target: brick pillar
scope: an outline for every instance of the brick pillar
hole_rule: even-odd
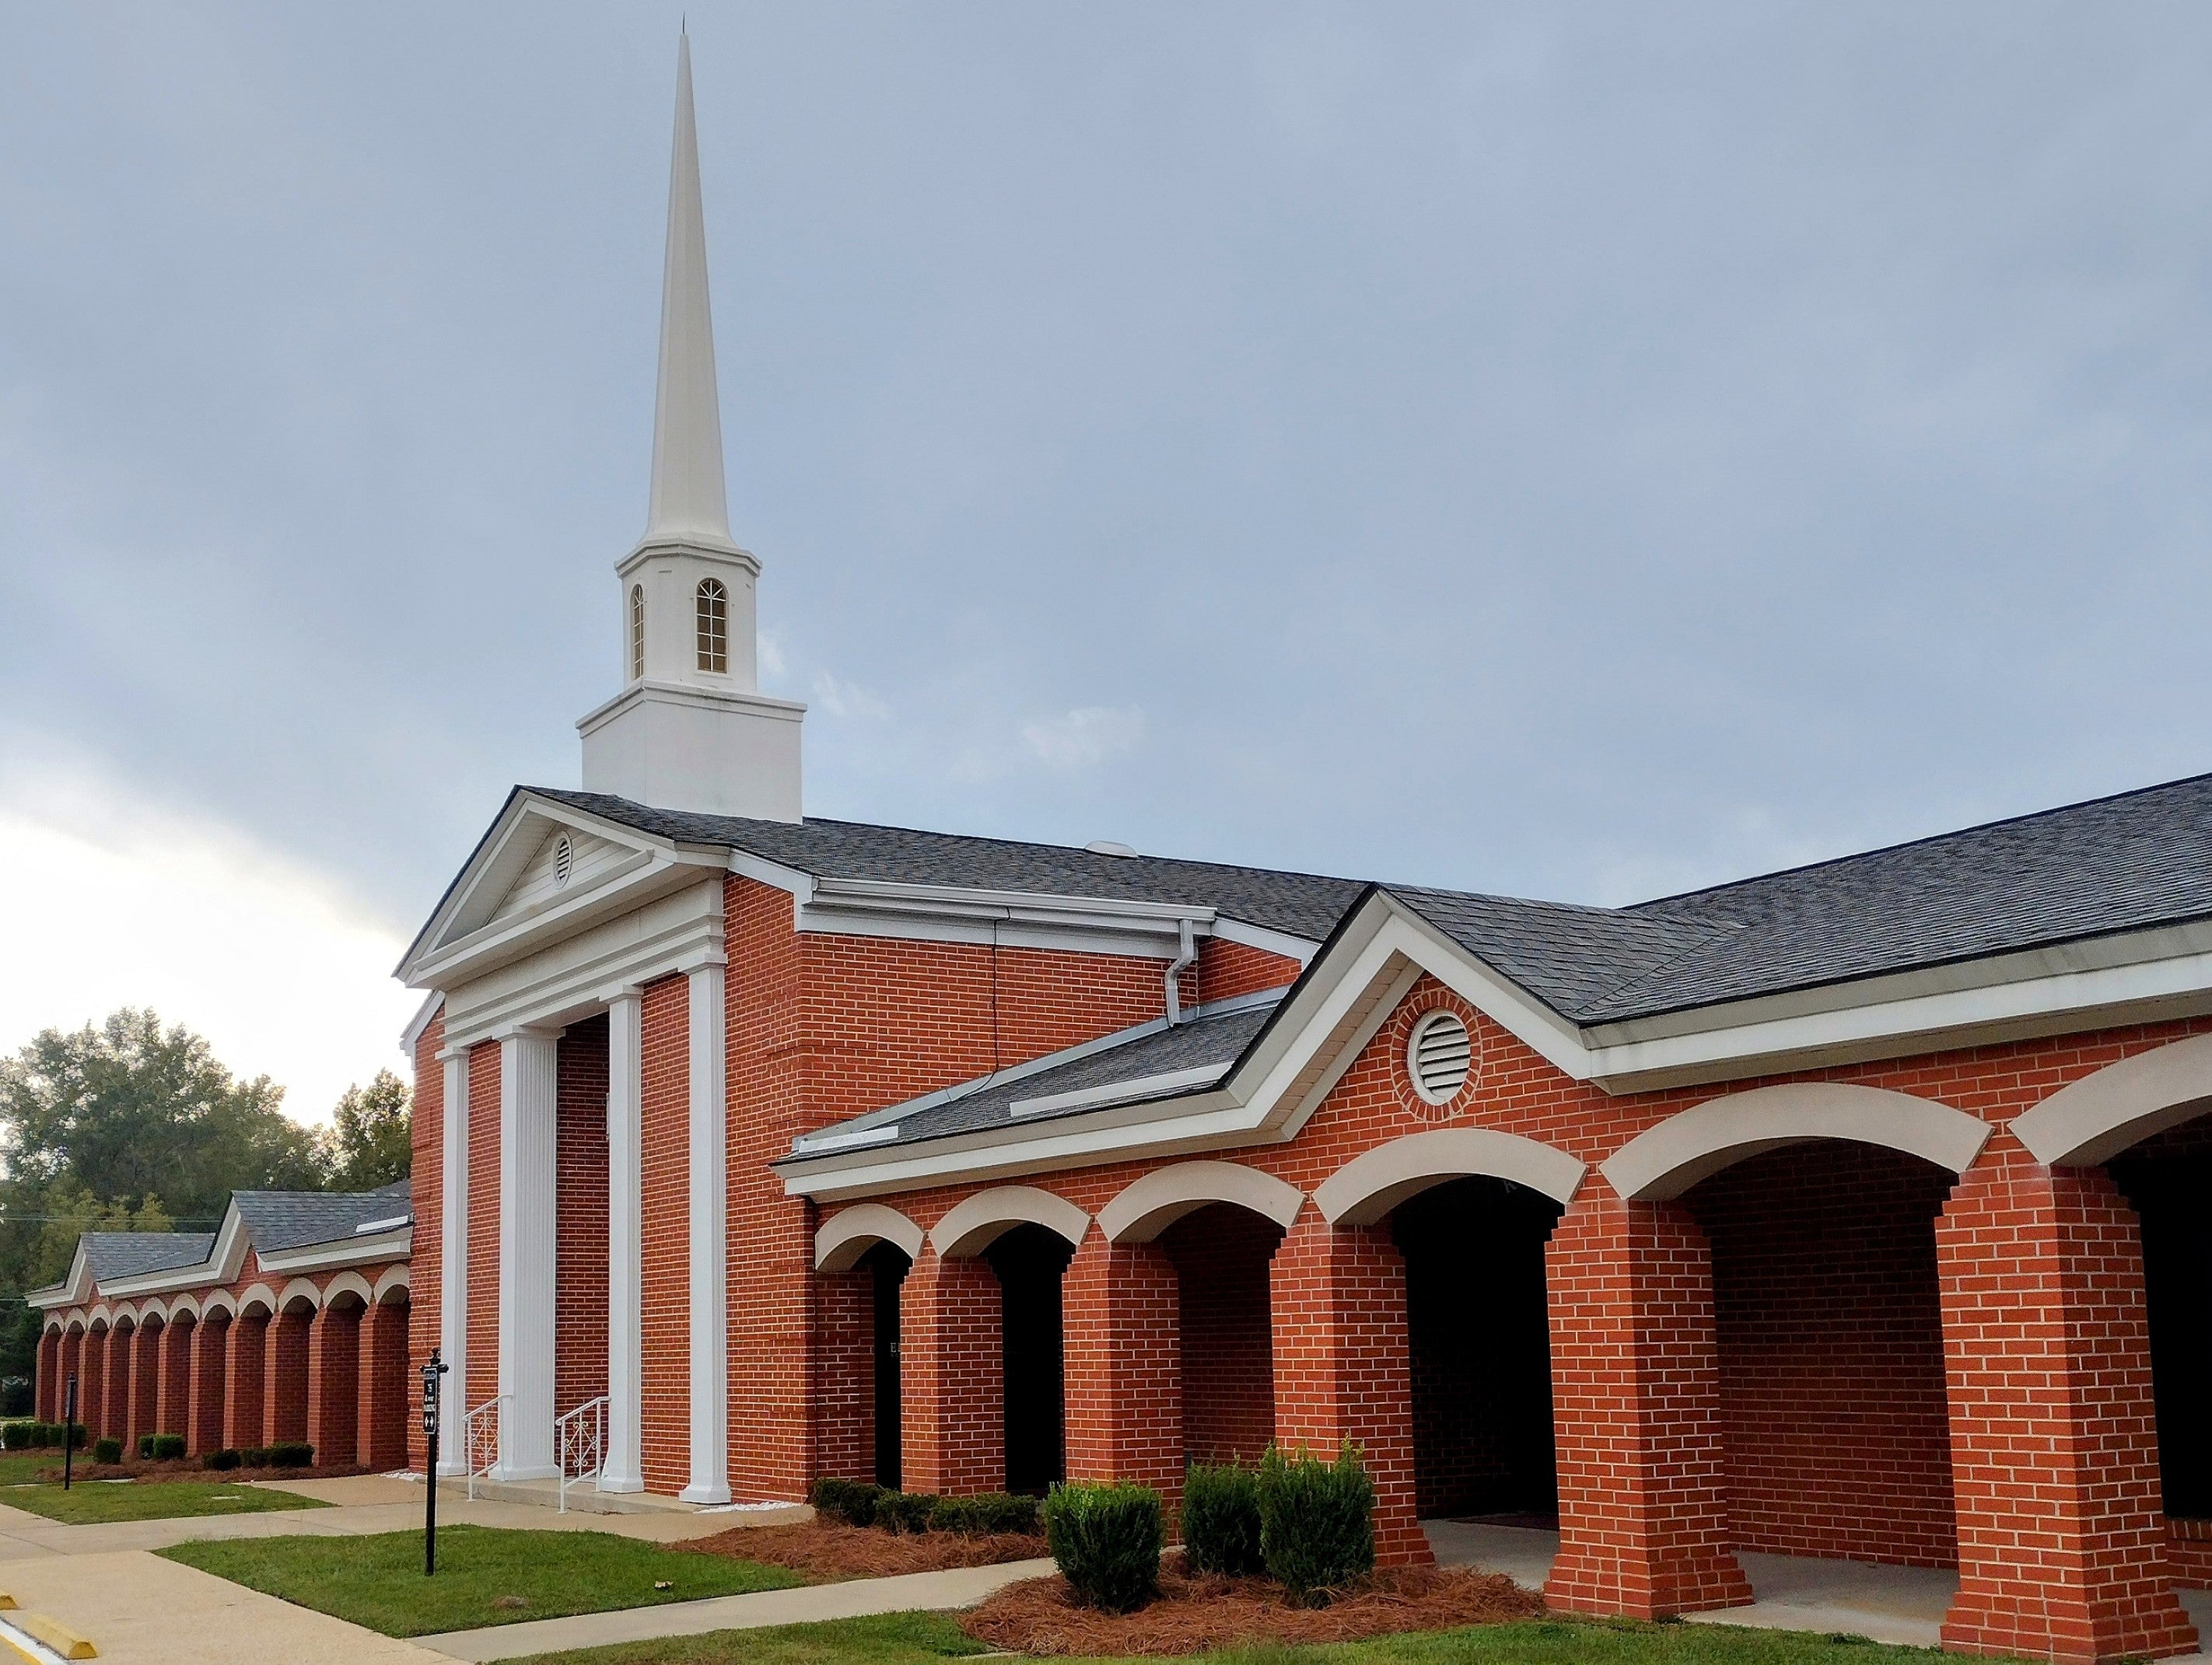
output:
[[[185,1425],[187,1455],[197,1456],[223,1444],[224,1376],[227,1346],[231,1322],[219,1312],[204,1316],[191,1328],[186,1369]]]
[[[927,1244],[903,1285],[901,1337],[903,1484],[906,1491],[968,1495],[998,1490],[1004,1485],[1003,1356],[1000,1285],[989,1265],[979,1259],[943,1260]]]
[[[1334,1228],[1309,1203],[1289,1229],[1270,1264],[1276,1440],[1281,1447],[1331,1457],[1346,1438],[1358,1448],[1375,1484],[1377,1565],[1424,1564],[1433,1558],[1418,1523],[1414,1504],[1409,1346],[1403,1261],[1386,1227]]]
[[[33,1419],[51,1423],[59,1420],[60,1390],[59,1387],[61,1332],[52,1328],[42,1331],[37,1357]]]
[[[97,1434],[104,1428],[106,1413],[105,1376],[109,1329],[102,1328],[88,1332],[82,1341],[78,1421],[86,1429],[88,1438]]]
[[[1172,1513],[1179,1503],[1184,1467],[1178,1279],[1174,1264],[1158,1243],[1115,1244],[1094,1224],[1079,1247],[1062,1279],[1066,1471],[1070,1480],[1124,1480],[1159,1490]]]
[[[865,1265],[854,1272],[817,1273],[811,1279],[810,1295],[813,1309],[811,1409],[814,1445],[813,1474],[869,1482],[875,1480],[874,1404],[874,1273]]]
[[[2138,1220],[2103,1170],[2045,1170],[2002,1131],[1955,1188],[1937,1224],[1961,1585],[1942,1628],[1943,1645],[1954,1650],[2083,1661],[2192,1652],[2197,1634],[2172,1590],[2166,1552]]]
[[[173,1318],[161,1334],[160,1375],[155,1416],[156,1431],[174,1434],[187,1434],[192,1346],[199,1325],[196,1317]]]
[[[264,1426],[264,1376],[270,1316],[258,1310],[238,1315],[228,1328],[222,1445],[238,1449],[267,1443]]]
[[[1749,1583],[1729,1547],[1710,1248],[1692,1216],[1676,1203],[1625,1203],[1593,1172],[1550,1237],[1547,1257],[1562,1546],[1545,1590],[1555,1607],[1648,1618],[1749,1603]]]
[[[409,1356],[410,1308],[405,1303],[385,1302],[368,1308],[361,1318],[354,1461],[365,1468],[383,1473],[404,1467],[410,1462],[410,1398]]]
[[[302,1441],[307,1438],[309,1388],[309,1330],[314,1310],[305,1308],[280,1313],[270,1321],[265,1349],[264,1382],[264,1425],[267,1443]]]
[[[358,1426],[359,1359],[363,1308],[349,1305],[327,1305],[313,1316],[310,1328],[306,1437],[314,1449],[318,1464],[346,1465],[355,1461]]]
[[[68,1381],[72,1373],[79,1376],[78,1421],[82,1421],[84,1382],[82,1376],[86,1352],[86,1334],[82,1329],[70,1329],[63,1337],[59,1357],[59,1367],[55,1385],[51,1420],[58,1424],[63,1420],[66,1407]]]
[[[128,1443],[133,1369],[137,1333],[135,1325],[130,1328],[110,1328],[105,1350],[105,1401],[100,1433]]]
[[[156,1418],[159,1407],[160,1370],[166,1324],[158,1320],[142,1321],[133,1336],[131,1390],[128,1403],[128,1430],[125,1437],[125,1456],[135,1456],[138,1437],[157,1431]]]

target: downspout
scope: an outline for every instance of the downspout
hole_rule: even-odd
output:
[[[1165,1013],[1167,1024],[1172,1029],[1182,1021],[1179,981],[1181,974],[1194,963],[1197,956],[1192,921],[1187,916],[1180,921],[1180,950],[1177,957],[1168,967],[1165,973]]]

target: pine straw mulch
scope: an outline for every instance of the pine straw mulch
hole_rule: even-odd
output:
[[[994,1647],[1024,1655],[1088,1656],[1185,1655],[1268,1641],[1293,1644],[1350,1641],[1398,1632],[1433,1631],[1531,1618],[1546,1611],[1540,1595],[1522,1589],[1504,1576],[1468,1568],[1405,1567],[1381,1570],[1322,1608],[1292,1607],[1280,1587],[1264,1578],[1188,1575],[1179,1555],[1163,1567],[1158,1600],[1132,1614],[1109,1615],[1078,1605],[1058,1574],[1010,1585],[958,1619],[967,1634]]]
[[[775,1565],[805,1574],[815,1583],[995,1565],[1044,1556],[1050,1553],[1042,1536],[1015,1534],[965,1535],[943,1532],[904,1534],[818,1520],[811,1522],[738,1528],[711,1536],[671,1544],[671,1547]]]

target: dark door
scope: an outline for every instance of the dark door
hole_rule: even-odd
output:
[[[873,1304],[874,1476],[876,1485],[895,1490],[902,1486],[900,1338],[901,1291],[911,1262],[901,1250],[888,1243],[878,1245],[866,1256],[872,1273]]]

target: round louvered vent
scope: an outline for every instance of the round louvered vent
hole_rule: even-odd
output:
[[[569,836],[563,834],[557,838],[553,854],[554,879],[556,887],[564,887],[571,878],[574,865],[574,846]]]
[[[1414,1026],[1408,1039],[1407,1059],[1408,1073],[1417,1094],[1429,1104],[1443,1104],[1455,1097],[1464,1086],[1470,1073],[1471,1040],[1466,1024],[1455,1012],[1437,1010],[1423,1017]]]

